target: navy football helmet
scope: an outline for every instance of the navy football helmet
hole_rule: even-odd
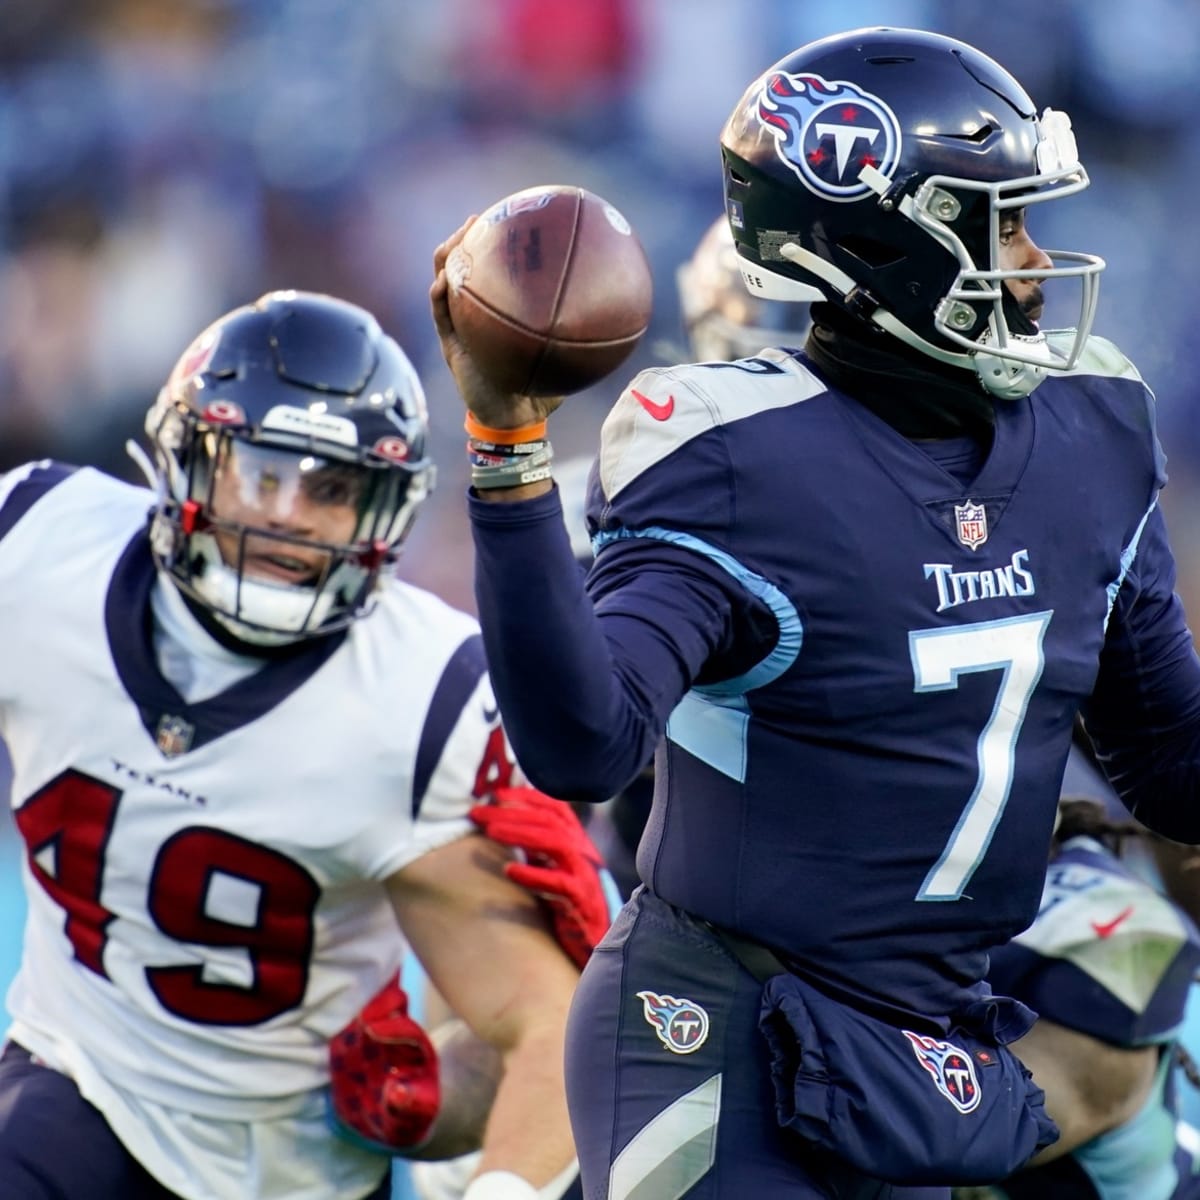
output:
[[[150,531],[157,564],[183,593],[240,642],[269,647],[340,630],[367,610],[382,571],[393,563],[421,503],[433,488],[435,470],[426,454],[428,423],[423,389],[409,359],[367,311],[327,295],[279,290],[219,318],[184,352],[145,418],[154,453],[158,500]]]
[[[728,220],[722,214],[707,229],[689,258],[677,268],[676,279],[683,322],[694,357],[700,361],[729,361],[753,356],[767,346],[801,346],[809,325],[808,307],[800,304],[771,302],[749,292],[743,280]]]
[[[1076,194],[1089,186],[1066,115],[1049,109],[1040,116],[1020,83],[988,56],[950,37],[915,30],[874,28],[833,35],[800,48],[771,67],[748,88],[721,132],[726,209],[749,290],[770,300],[831,300],[934,359],[974,371],[991,394],[1010,397],[1027,395],[1048,371],[1075,366],[1093,323],[1103,259],[1079,252],[1046,251],[1051,267],[1002,270],[1000,252],[1001,218],[1012,210]],[[1080,290],[1079,318],[1073,330],[1050,341],[1021,315],[1003,280],[1042,280],[1073,277]]]

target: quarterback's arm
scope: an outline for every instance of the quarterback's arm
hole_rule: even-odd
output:
[[[470,507],[476,553],[476,594],[491,678],[518,761],[535,786],[563,800],[601,802],[622,789],[649,762],[672,710],[707,667],[720,660],[730,678],[767,654],[778,631],[765,607],[725,571],[700,554],[651,538],[630,538],[601,552],[585,586],[571,551],[557,490],[517,504],[492,504],[472,497]]]
[[[1161,514],[1157,508],[1149,515],[1133,562],[1115,599],[1094,692],[1082,711],[1084,724],[1108,777],[1132,813],[1149,828],[1177,842],[1200,843],[1200,714],[1200,664],[1180,601],[1175,594],[1175,568]]]
[[[1044,1148],[1025,1165],[1036,1166],[1069,1153],[1081,1145],[1131,1119],[1145,1103],[1157,1069],[1159,1049],[1152,1047],[1129,1048],[1114,1046],[1041,1017],[1026,1036],[1010,1046],[1029,1069],[1035,1082],[1045,1091],[1046,1110],[1061,1130],[1059,1140]]]
[[[386,881],[400,925],[435,987],[471,1030],[500,1054],[505,1067],[484,1133],[480,1171],[511,1171],[540,1188],[561,1174],[575,1158],[567,1115],[563,1077],[563,1034],[567,1011],[578,976],[577,971],[550,934],[535,898],[505,877],[504,868],[511,858],[504,848],[474,834],[427,853]]]

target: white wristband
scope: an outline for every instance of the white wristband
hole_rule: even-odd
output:
[[[539,1191],[525,1179],[509,1171],[493,1170],[484,1173],[473,1180],[464,1193],[463,1200],[538,1200]]]

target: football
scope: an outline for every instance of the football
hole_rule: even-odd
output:
[[[504,391],[534,396],[566,395],[590,386],[614,371],[632,352],[648,327],[652,303],[652,278],[645,252],[629,222],[611,203],[579,186],[551,185],[524,189],[495,203],[476,220],[446,261],[449,310],[458,336],[481,371]]]

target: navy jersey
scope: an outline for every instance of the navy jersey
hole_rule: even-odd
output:
[[[661,733],[655,803],[638,858],[642,880],[669,903],[767,944],[848,992],[927,1012],[950,1012],[985,971],[986,950],[1026,928],[1035,916],[1074,714],[1097,692],[1096,721],[1110,747],[1136,747],[1167,724],[1188,734],[1173,761],[1175,792],[1157,797],[1164,810],[1193,793],[1200,671],[1173,589],[1173,566],[1155,499],[1164,479],[1149,393],[1129,363],[1107,343],[1095,339],[1078,371],[1049,379],[1026,401],[997,403],[994,444],[977,477],[965,485],[859,403],[829,387],[803,355],[771,350],[752,360],[646,371],[633,380],[606,421],[589,507],[598,553],[584,600],[562,568],[564,535],[536,527],[553,519],[553,499],[508,506],[472,503],[478,553],[477,588],[490,662],[518,754],[532,776],[552,793],[602,796],[623,783]],[[1151,790],[1132,754],[1120,759],[1127,801]],[[565,710],[555,719],[527,693],[533,677]],[[538,554],[545,590],[514,568],[523,553]]]

